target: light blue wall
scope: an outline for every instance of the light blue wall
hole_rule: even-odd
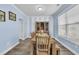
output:
[[[29,16],[27,16],[27,20],[24,20],[24,38],[30,38],[31,30],[34,28],[31,28],[31,20]]]
[[[0,22],[0,54],[2,54],[7,50],[12,47],[12,46],[18,42],[19,42],[20,31],[21,27],[20,28],[20,23],[19,19],[21,18],[22,20],[26,20],[25,14],[24,16],[21,12],[20,14],[20,10],[19,12],[18,9],[14,8],[14,5],[2,4],[0,6],[0,10],[4,10],[2,11],[6,12],[6,21],[4,22]],[[13,21],[9,20],[8,11],[14,12],[16,15],[16,21]],[[23,34],[26,35],[26,33]]]
[[[53,17],[53,35],[56,36],[58,35],[58,17],[59,16],[55,15]]]

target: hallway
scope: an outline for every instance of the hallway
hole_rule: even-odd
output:
[[[44,36],[43,34],[42,40],[42,43],[48,44],[47,45],[46,48],[51,50],[46,50],[46,52],[44,51],[45,53],[49,54],[49,53],[54,55],[56,55],[54,54],[59,55],[59,54],[60,53],[60,55],[78,55],[79,53],[79,5],[77,4],[0,4],[0,55],[29,55],[31,54],[30,40],[30,39],[27,38],[31,38],[33,39],[34,37],[31,37],[35,35],[36,36],[36,32],[39,36],[39,33],[43,32]],[[36,49],[37,48],[39,47],[36,47],[37,42],[37,37],[34,38],[36,39],[36,40],[32,40],[32,44],[31,45],[34,45],[35,44],[35,51]],[[58,47],[55,46],[54,42],[55,40],[55,44],[56,43]],[[45,41],[44,42],[43,38],[46,39]],[[53,38],[55,39],[53,42]],[[48,42],[46,43],[47,42],[45,42],[46,40]],[[42,39],[38,40],[41,41],[41,40]],[[44,35],[46,34],[47,36]],[[48,52],[51,51],[53,52]],[[40,35],[42,35],[41,33]],[[31,46],[33,47],[34,47],[34,46]],[[43,45],[42,47],[44,47]],[[57,51],[61,51],[59,52]],[[22,40],[19,40],[20,39]],[[52,41],[49,41],[50,40]]]

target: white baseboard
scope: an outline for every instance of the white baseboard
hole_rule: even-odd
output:
[[[26,38],[31,38],[31,36],[27,36]]]
[[[25,40],[25,38],[24,38],[20,38],[18,39]]]
[[[0,55],[4,55],[5,54],[17,45],[19,44],[19,41],[17,42],[12,46],[6,50],[2,53],[0,53]]]

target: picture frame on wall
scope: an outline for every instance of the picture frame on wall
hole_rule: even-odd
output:
[[[1,10],[0,11],[0,22],[5,22],[5,12]]]
[[[9,11],[9,20],[16,21],[16,14],[12,12]]]

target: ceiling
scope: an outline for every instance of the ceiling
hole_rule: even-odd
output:
[[[57,4],[16,4],[17,9],[18,8],[27,15],[30,16],[49,16],[53,14],[59,9],[61,5]]]

